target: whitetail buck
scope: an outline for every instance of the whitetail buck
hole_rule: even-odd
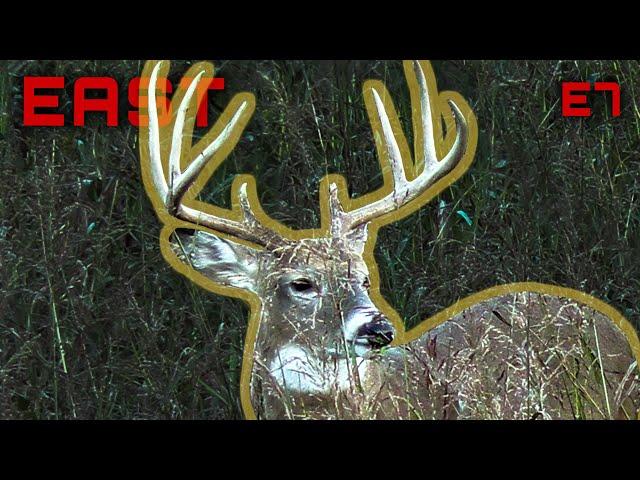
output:
[[[194,93],[202,76],[212,76],[211,64],[198,64],[186,75],[194,79],[187,89],[180,88],[173,99],[168,125],[159,125],[157,81],[168,73],[168,62],[148,62],[143,76],[150,80],[149,128],[141,128],[142,171],[147,192],[164,227],[161,237],[162,252],[174,268],[210,291],[246,300],[252,309],[245,347],[241,392],[245,415],[253,418],[638,418],[640,395],[637,361],[640,351],[636,330],[611,307],[581,292],[533,283],[499,286],[464,299],[407,333],[399,317],[381,296],[373,250],[378,229],[417,210],[466,171],[473,158],[477,139],[476,117],[463,98],[452,92],[438,92],[429,62],[404,62],[411,98],[415,144],[413,160],[388,92],[382,82],[365,82],[364,92],[385,182],[382,188],[359,199],[350,200],[343,176],[327,175],[320,184],[321,228],[296,232],[269,218],[260,207],[254,178],[245,174],[236,178],[232,187],[233,209],[222,209],[194,199],[237,142],[255,107],[252,94],[238,94],[213,128],[197,145],[191,145],[195,111]]]

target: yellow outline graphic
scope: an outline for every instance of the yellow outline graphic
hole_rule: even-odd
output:
[[[553,285],[530,282],[513,283],[489,288],[460,300],[407,331],[401,318],[394,308],[384,299],[379,290],[380,280],[374,252],[378,232],[381,227],[395,222],[415,212],[452,184],[468,170],[474,158],[478,137],[477,120],[471,108],[461,95],[452,91],[438,92],[434,73],[429,61],[420,61],[427,83],[432,105],[432,119],[444,118],[447,135],[443,135],[442,122],[434,122],[437,155],[441,159],[453,145],[456,129],[453,115],[447,101],[453,100],[467,120],[469,132],[467,149],[461,162],[450,172],[414,200],[400,209],[372,221],[363,256],[369,268],[371,281],[370,297],[376,306],[392,321],[397,332],[394,345],[409,343],[469,307],[482,301],[508,293],[533,292],[559,296],[578,301],[610,318],[626,336],[634,355],[640,365],[640,342],[636,331],[629,321],[613,307],[598,299],[580,291]],[[208,133],[196,144],[190,148],[183,148],[181,163],[185,169],[189,158],[194,158],[220,133],[243,100],[248,106],[239,121],[229,140],[213,157],[185,196],[183,204],[210,214],[239,220],[241,215],[238,192],[241,185],[246,182],[249,202],[258,220],[264,225],[291,240],[329,236],[329,185],[334,182],[338,187],[338,196],[345,210],[349,211],[382,198],[393,188],[393,179],[371,91],[374,86],[378,91],[386,109],[405,164],[408,180],[413,179],[423,166],[409,162],[411,158],[422,158],[423,140],[421,136],[419,108],[414,108],[412,115],[415,137],[415,157],[411,155],[410,149],[391,98],[384,84],[377,80],[367,80],[363,87],[365,104],[373,132],[384,181],[383,188],[355,199],[349,198],[345,177],[337,174],[326,175],[320,182],[321,227],[316,229],[294,230],[267,216],[260,206],[255,177],[247,174],[237,175],[232,184],[232,209],[228,210],[198,201],[196,197],[218,167],[234,148],[255,110],[255,96],[247,91],[236,95]],[[149,167],[148,128],[140,128],[140,152],[142,177],[146,192],[164,226],[160,234],[161,251],[166,261],[177,271],[199,286],[216,294],[243,300],[249,306],[250,312],[243,353],[240,391],[242,408],[247,419],[256,419],[250,397],[250,384],[256,338],[260,321],[261,303],[259,298],[250,292],[217,284],[180,261],[170,247],[170,235],[176,228],[196,228],[206,231],[210,229],[176,219],[163,210],[163,205],[154,188]],[[160,138],[165,173],[175,116],[172,121],[161,127]],[[418,84],[410,62],[403,62],[413,106],[418,104]],[[191,67],[183,76],[194,79],[199,71],[206,71],[204,78],[212,78],[214,70],[212,63],[202,62]],[[193,100],[186,115],[185,131],[192,131],[195,120],[196,106]],[[170,108],[174,114],[187,89],[180,85],[173,97]],[[141,77],[149,78],[157,61],[147,61]],[[169,62],[164,62],[160,69],[159,79],[168,76]],[[227,235],[210,231],[223,238]],[[249,243],[233,238],[234,242]]]

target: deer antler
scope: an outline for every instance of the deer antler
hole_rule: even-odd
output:
[[[248,105],[246,101],[242,102],[228,123],[216,138],[194,158],[183,172],[180,163],[184,138],[191,139],[192,132],[185,126],[185,117],[197,87],[205,71],[201,71],[191,82],[175,114],[173,125],[172,140],[168,164],[168,183],[165,177],[161,153],[160,130],[157,108],[156,91],[159,70],[162,62],[158,62],[154,67],[150,76],[148,101],[149,119],[149,149],[150,169],[153,186],[160,198],[164,209],[168,214],[176,218],[239,238],[263,246],[272,245],[280,239],[278,234],[262,225],[255,216],[247,195],[247,183],[243,183],[238,191],[241,220],[235,220],[228,215],[218,216],[191,208],[183,204],[183,198],[209,161],[230,139]],[[191,147],[190,141],[186,148]]]
[[[450,99],[448,103],[453,113],[457,127],[456,139],[449,153],[441,160],[437,158],[429,92],[422,67],[418,61],[412,61],[419,88],[419,106],[421,114],[420,126],[422,131],[424,145],[423,152],[423,171],[410,182],[406,175],[400,149],[393,132],[387,112],[377,90],[372,87],[372,92],[377,113],[381,123],[383,139],[387,150],[393,177],[393,190],[389,194],[374,202],[347,212],[343,212],[337,197],[337,187],[334,183],[330,187],[330,194],[333,223],[344,232],[398,209],[411,202],[451,170],[463,157],[466,150],[468,135],[468,126],[463,114],[455,103]]]

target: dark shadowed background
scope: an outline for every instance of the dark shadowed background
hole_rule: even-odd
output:
[[[160,255],[158,240],[160,226],[143,189],[138,161],[137,129],[126,123],[126,82],[141,73],[143,61],[4,61],[0,63],[0,405],[0,418],[240,418],[239,379],[247,310],[242,303],[203,291],[172,270]],[[637,328],[640,323],[640,63],[621,61],[433,61],[440,90],[458,90],[471,105],[479,121],[479,143],[474,163],[468,173],[425,208],[404,220],[381,231],[376,250],[384,295],[411,326],[467,295],[498,284],[530,280],[570,287],[592,294],[619,309]],[[213,177],[202,199],[229,207],[232,175],[247,172],[257,176],[259,195],[266,213],[292,227],[307,228],[319,225],[318,182],[326,172],[345,173],[353,196],[363,194],[382,185],[361,91],[364,79],[382,79],[391,91],[411,142],[408,93],[400,61],[214,61],[226,89],[209,95],[209,117],[214,120],[234,93],[247,90],[256,93],[257,110],[235,151]],[[26,75],[64,75],[68,84],[60,106],[71,123],[73,80],[80,76],[112,76],[121,84],[121,127],[108,128],[102,114],[90,114],[86,127],[22,127],[22,77]],[[613,119],[606,94],[591,96],[594,115],[589,119],[562,118],[560,88],[562,80],[618,81],[622,89],[622,115]],[[171,79],[175,84],[191,63],[173,61]]]

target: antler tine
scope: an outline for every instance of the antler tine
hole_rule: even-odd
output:
[[[189,85],[176,112],[172,133],[172,141],[168,163],[169,173],[169,181],[166,180],[162,163],[160,143],[160,132],[156,98],[157,78],[162,62],[158,62],[153,69],[149,85],[149,150],[152,180],[155,189],[158,194],[167,213],[182,220],[207,227],[263,246],[278,244],[281,237],[275,232],[263,226],[257,219],[251,207],[247,194],[247,183],[242,184],[238,192],[240,210],[242,214],[242,220],[238,221],[221,216],[215,216],[186,206],[182,203],[183,197],[196,180],[208,162],[230,139],[248,105],[247,101],[243,101],[222,131],[182,172],[180,164],[185,136],[190,139],[185,130],[185,118],[197,86],[205,72],[200,72]]]
[[[393,176],[395,190],[400,189],[407,183],[406,175],[400,150],[392,130],[391,124],[381,99],[376,89],[371,89],[378,114],[381,122],[382,130]]]
[[[150,77],[148,101],[149,119],[149,151],[151,170],[151,174],[155,190],[165,203],[168,192],[168,187],[163,173],[163,169],[161,157],[159,120],[157,115],[156,88],[158,73],[162,62],[158,62],[155,66]]]
[[[433,124],[430,97],[424,73],[420,64],[418,61],[412,61],[414,72],[418,81],[419,89],[422,134],[423,142],[423,160],[424,170],[427,170],[428,167],[437,163],[437,156],[435,144]]]
[[[348,229],[356,227],[398,209],[416,199],[422,193],[452,169],[462,158],[465,152],[468,138],[468,126],[463,114],[458,107],[452,100],[448,101],[457,125],[456,139],[451,149],[445,157],[439,161],[437,157],[429,91],[423,70],[419,62],[414,60],[413,67],[418,83],[421,118],[420,123],[423,141],[423,171],[411,181],[407,180],[400,149],[392,129],[388,114],[376,89],[372,87],[372,93],[377,114],[380,121],[383,139],[388,155],[389,163],[393,176],[393,188],[391,192],[381,199],[357,209],[345,213],[343,228]]]
[[[198,175],[181,175],[181,170],[180,163],[182,150],[184,127],[186,113],[196,88],[205,71],[201,71],[191,83],[186,91],[178,110],[174,124],[169,162],[169,186],[173,198],[168,199],[168,204],[174,204],[179,203],[182,197],[190,185]]]

